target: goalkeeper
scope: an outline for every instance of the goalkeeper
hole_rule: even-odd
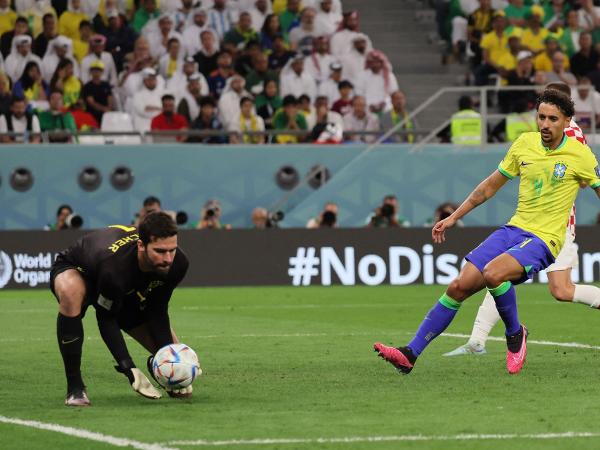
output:
[[[57,338],[64,365],[67,382],[67,393],[65,404],[69,406],[86,406],[90,405],[80,368],[84,335],[82,319],[89,305],[94,306],[101,336],[117,363],[116,369],[127,377],[134,390],[143,396],[152,399],[160,398],[160,394],[141,371],[135,365],[129,353],[121,330],[125,331],[153,355],[160,348],[178,340],[171,329],[168,313],[168,303],[173,291],[185,276],[189,265],[187,257],[177,246],[177,226],[170,216],[160,211],[146,216],[138,227],[116,225],[85,235],[70,248],[58,254],[51,271],[50,287],[59,304],[57,324]],[[172,396],[191,396],[191,385],[183,391],[167,391]]]

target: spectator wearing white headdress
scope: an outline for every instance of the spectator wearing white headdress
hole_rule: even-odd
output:
[[[357,11],[351,11],[344,14],[337,31],[330,37],[330,50],[333,55],[339,58],[341,58],[352,50],[354,39],[359,32],[359,17]],[[371,47],[371,41],[364,33],[363,35],[367,40],[368,46]]]
[[[206,79],[198,70],[198,66],[196,62],[193,58],[189,56],[183,59],[181,66],[173,76],[166,81],[166,90],[174,95],[177,101],[179,101],[187,90],[188,82],[193,75],[199,75],[193,78],[198,81],[199,86],[199,90],[202,96],[209,95],[209,87]]]
[[[91,78],[90,71],[91,64],[96,61],[102,61],[104,69],[103,70],[102,80],[107,82],[114,87],[117,85],[118,81],[116,66],[113,57],[109,52],[105,51],[106,39],[103,35],[96,34],[90,37],[90,53],[83,58],[81,65],[81,79],[84,84],[88,82]]]
[[[68,0],[67,10],[60,15],[58,23],[58,28],[59,34],[67,37],[71,39],[75,39],[79,37],[79,25],[82,20],[91,20],[82,10],[81,0]]]
[[[354,84],[356,84],[358,80],[358,76],[364,71],[367,54],[372,48],[370,44],[370,41],[366,35],[362,33],[356,33],[352,39],[352,49],[340,58],[343,68],[344,79],[348,80]]]
[[[20,78],[27,63],[33,61],[37,63],[40,68],[42,66],[42,62],[39,57],[32,53],[31,48],[32,38],[28,35],[18,35],[13,40],[13,46],[11,51],[4,63],[4,70],[14,83]]]
[[[208,29],[207,19],[207,15],[205,10],[201,8],[196,8],[191,15],[191,22],[190,19],[182,34],[183,36],[183,45],[187,56],[192,56],[199,52],[202,47],[200,36],[201,32]]]
[[[162,96],[164,92],[158,85],[157,80],[157,72],[152,68],[144,68],[141,73],[143,81],[142,86],[134,95],[132,101],[132,111],[134,127],[137,131],[145,132],[151,130],[151,124],[152,118],[159,114],[162,110]]]
[[[60,60],[65,58],[71,60],[73,63],[73,68],[74,76],[78,78],[80,77],[79,65],[73,55],[72,40],[66,36],[60,35],[56,37],[56,38],[49,42],[46,52],[42,61],[42,74],[45,81],[49,83],[53,75]]]
[[[240,101],[242,97],[253,97],[249,92],[245,90],[245,82],[244,78],[237,74],[228,78],[219,100],[218,105],[218,109],[219,119],[226,130],[231,130],[236,128],[236,120],[239,120],[240,110]]]
[[[332,35],[337,29],[342,19],[340,0],[332,1],[334,0],[317,0],[314,6],[317,12],[315,19],[315,27],[319,35]],[[308,1],[304,3],[308,6]]]
[[[355,90],[358,95],[364,96],[368,107],[371,112],[375,113],[388,112],[391,108],[391,101],[390,97],[392,93],[398,90],[398,84],[391,65],[387,57],[383,52],[377,50],[373,50],[368,53],[365,65],[365,69],[358,77],[355,86]]]
[[[301,55],[297,55],[291,59],[282,70],[280,76],[280,88],[281,96],[283,97],[291,95],[298,99],[303,94],[307,95],[312,103],[316,97],[317,87],[314,79],[304,68],[304,57]]]
[[[142,34],[146,36],[150,45],[150,52],[154,59],[158,59],[167,52],[167,47],[168,41],[172,38],[178,39],[180,43],[184,42],[183,36],[181,34],[174,30],[174,23],[172,17],[167,14],[163,14],[159,18],[148,23],[142,31]]]

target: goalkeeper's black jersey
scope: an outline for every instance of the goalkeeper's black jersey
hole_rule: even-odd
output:
[[[137,255],[138,230],[133,227],[118,225],[90,233],[82,237],[72,246],[58,255],[55,264],[70,264],[78,269],[86,281],[88,302],[104,309],[120,317],[144,317],[160,315],[166,311],[172,292],[185,276],[189,265],[188,259],[181,249],[177,249],[172,265],[167,275],[160,275],[153,272],[142,272],[139,267]]]

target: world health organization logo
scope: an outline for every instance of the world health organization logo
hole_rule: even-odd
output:
[[[0,250],[0,288],[6,286],[11,279],[13,270],[12,263],[10,256],[4,252]]]

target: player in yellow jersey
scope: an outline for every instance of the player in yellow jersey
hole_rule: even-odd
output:
[[[437,244],[445,241],[445,231],[473,209],[493,196],[509,180],[520,175],[517,210],[508,223],[497,230],[466,256],[467,262],[456,279],[451,282],[446,291],[426,316],[413,339],[404,347],[394,348],[377,342],[374,347],[377,353],[404,374],[412,370],[417,358],[430,342],[449,326],[463,301],[486,287],[493,297],[498,311],[506,327],[508,373],[519,373],[525,361],[527,329],[519,322],[514,285],[524,282],[534,274],[552,264],[563,245],[569,213],[582,183],[592,187],[600,199],[600,171],[596,158],[588,147],[573,139],[568,139],[564,132],[574,114],[573,102],[566,94],[555,90],[546,90],[539,97],[536,107],[539,132],[524,133],[514,142],[496,170],[477,187],[453,214],[435,224],[432,230],[432,238]]]

